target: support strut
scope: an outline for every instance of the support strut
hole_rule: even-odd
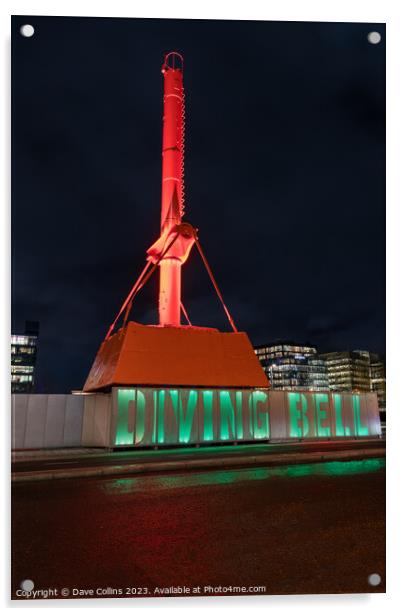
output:
[[[234,332],[238,332],[237,328],[231,315],[223,299],[223,298],[208,262],[199,242],[198,238],[196,238],[195,243],[197,247],[203,262],[209,275],[211,280],[219,299],[220,300],[226,315],[231,326]]]

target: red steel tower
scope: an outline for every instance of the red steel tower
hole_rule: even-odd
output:
[[[162,192],[161,215],[161,235],[169,234],[176,225],[180,225],[184,211],[184,125],[185,117],[183,75],[183,57],[174,51],[166,56],[162,69],[164,80],[163,144],[162,149]],[[160,263],[159,306],[159,324],[180,326],[181,298],[181,270],[182,260],[178,254],[176,243],[163,258]]]
[[[185,116],[183,74],[183,58],[178,52],[170,52],[165,58],[162,68],[164,79],[163,143],[162,148],[162,190],[161,213],[161,235],[157,242],[148,250],[148,258],[155,262],[159,259],[160,274],[159,297],[159,325],[180,326],[181,300],[181,266],[187,258],[193,242],[194,234],[189,225],[183,228],[180,226],[184,212],[184,128]],[[173,241],[170,249],[166,247]]]
[[[99,350],[84,387],[84,391],[99,391],[118,385],[164,385],[212,387],[225,386],[266,387],[268,382],[246,334],[238,331],[228,310],[199,242],[196,229],[182,220],[184,213],[184,140],[185,114],[183,76],[183,57],[178,52],[170,52],[165,56],[162,71],[164,79],[162,166],[161,223],[160,236],[148,250],[145,267],[132,288],[110,328]],[[192,326],[181,300],[181,269],[195,243],[234,333],[226,333],[210,328]],[[160,271],[159,290],[159,326],[145,326],[128,320],[134,299],[158,266]],[[117,322],[124,313],[123,325],[114,332]],[[181,325],[181,312],[185,317],[189,325]]]

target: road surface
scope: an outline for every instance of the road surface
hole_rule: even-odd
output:
[[[89,454],[80,455],[78,450],[74,450],[72,455],[60,455],[51,457],[52,450],[42,451],[42,459],[33,457],[29,460],[30,451],[20,451],[12,466],[12,472],[30,472],[48,470],[65,470],[86,467],[101,467],[119,465],[127,465],[146,462],[150,464],[165,461],[184,461],[212,457],[218,454],[220,459],[229,459],[239,456],[253,456],[283,453],[302,453],[344,451],[364,449],[385,449],[385,440],[377,439],[357,439],[341,440],[332,440],[295,442],[229,445],[194,447],[179,447],[171,449],[164,448],[154,449],[135,449],[110,452],[99,450]],[[35,456],[41,452],[34,452]]]
[[[35,589],[66,588],[71,598],[77,591],[99,593],[85,596],[115,596],[120,589],[125,597],[129,588],[150,596],[160,596],[159,588],[175,595],[177,588],[189,588],[191,593],[209,594],[205,587],[218,588],[218,593],[230,594],[242,587],[256,594],[385,592],[385,459],[377,458],[357,461],[306,464],[278,467],[146,475],[131,477],[72,479],[15,484],[12,491],[12,593],[14,598],[22,580],[34,580]],[[382,581],[378,586],[370,587],[367,576],[379,573]]]

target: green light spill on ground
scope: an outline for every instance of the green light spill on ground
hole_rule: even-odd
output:
[[[225,485],[251,481],[259,481],[274,478],[295,478],[318,475],[337,476],[377,472],[385,468],[385,458],[372,458],[363,460],[306,464],[234,470],[221,470],[183,474],[147,475],[136,477],[113,479],[109,481],[102,480],[103,484],[102,489],[108,493],[125,493],[169,489],[196,487],[208,485]]]

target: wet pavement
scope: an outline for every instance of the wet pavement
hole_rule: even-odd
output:
[[[70,598],[78,588],[89,597],[128,596],[140,595],[161,596],[155,589],[167,589],[171,595],[187,586],[190,594],[216,593],[204,587],[232,587],[232,591],[218,589],[217,594],[239,594],[239,586],[258,594],[385,592],[385,459],[376,459],[308,464],[264,468],[161,474],[127,477],[72,479],[15,484],[12,490],[12,589],[13,597],[22,580],[33,579],[36,589],[56,588]],[[368,585],[368,575],[378,573],[383,581],[376,587]]]
[[[316,439],[312,441],[229,445],[216,445],[212,446],[164,448],[154,449],[150,448],[123,450],[111,452],[95,450],[92,454],[87,448],[82,456],[76,448],[73,455],[69,455],[66,449],[64,455],[52,455],[52,450],[44,450],[39,458],[39,452],[20,451],[12,464],[12,472],[29,472],[46,470],[71,469],[85,467],[100,467],[146,462],[150,464],[166,461],[186,461],[194,459],[204,459],[218,455],[220,459],[230,459],[234,457],[247,455],[252,456],[283,453],[300,453],[344,451],[363,449],[385,449],[386,441],[376,438],[370,439],[337,439],[330,441]]]

